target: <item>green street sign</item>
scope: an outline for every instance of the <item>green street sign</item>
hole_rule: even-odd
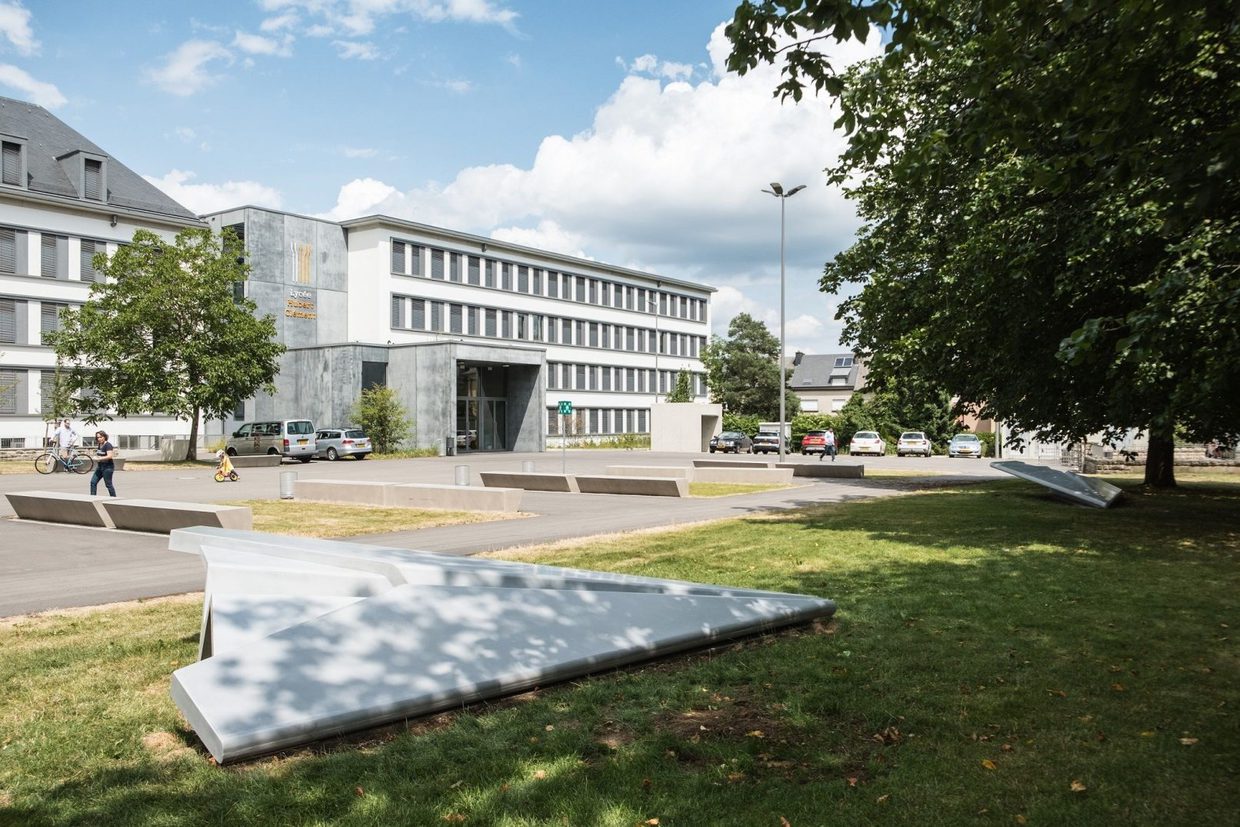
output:
[[[571,415],[573,411],[572,401],[562,400],[559,403],[559,414],[563,416]]]

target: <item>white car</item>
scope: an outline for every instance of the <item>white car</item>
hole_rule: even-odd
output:
[[[962,433],[954,436],[951,440],[948,447],[948,454],[950,458],[961,457],[981,458],[983,453],[983,444],[975,434],[969,433]]]
[[[932,454],[931,444],[924,432],[914,431],[908,431],[901,434],[897,442],[896,450],[899,457],[912,454],[928,457]]]
[[[877,432],[869,431],[859,431],[854,434],[850,444],[849,451],[850,455],[872,454],[876,456],[883,456],[885,452],[885,443]]]

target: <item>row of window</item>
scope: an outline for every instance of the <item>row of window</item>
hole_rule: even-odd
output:
[[[29,260],[28,231],[0,226],[0,274],[37,275],[46,278],[64,280],[69,279],[69,237],[45,232],[40,234],[40,255],[38,272],[33,271],[33,263]],[[84,282],[95,282],[99,275],[94,266],[95,253],[106,251],[106,242],[82,238],[80,242],[79,263],[79,279]]]
[[[107,189],[105,157],[86,153],[79,150],[58,158],[63,170],[81,198],[96,201],[106,201]],[[25,140],[14,136],[5,136],[0,142],[0,184],[23,188],[27,188],[29,182],[27,148]]]
[[[705,322],[706,303],[703,299],[542,268],[427,247],[391,238],[391,272],[396,275],[417,276],[576,302],[646,313],[657,311],[658,315]]]
[[[648,409],[578,408],[570,415],[566,417],[559,414],[557,407],[548,407],[547,412],[547,432],[549,436],[609,435],[648,432]]]
[[[549,362],[547,366],[547,390],[571,390],[646,393],[669,393],[674,387],[678,372],[673,370],[661,370],[569,363]],[[706,392],[705,374],[691,373],[691,389],[695,396],[704,396]]]
[[[32,344],[28,341],[27,324],[27,300],[0,298],[0,344]],[[60,314],[69,304],[46,301],[40,302],[40,344],[45,342],[47,333],[59,330],[61,326]]]
[[[704,336],[574,319],[403,296],[394,294],[391,298],[391,328],[398,329],[456,334],[607,349],[693,358],[697,358],[706,342]]]
[[[40,412],[37,407],[29,411],[27,388],[28,370],[0,370],[0,414],[17,414],[26,415]],[[54,396],[55,378],[55,370],[40,370],[40,403],[50,403]]]

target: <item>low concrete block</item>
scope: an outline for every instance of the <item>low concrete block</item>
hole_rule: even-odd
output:
[[[694,469],[686,467],[617,465],[606,467],[606,475],[617,476],[655,477],[692,480]]]
[[[597,493],[635,495],[681,497],[688,497],[688,482],[684,479],[649,477],[637,477],[604,475],[596,476],[579,476],[575,477],[579,491],[583,493]]]
[[[281,455],[275,454],[273,455],[258,455],[236,456],[231,458],[232,465],[236,468],[265,467],[275,467],[282,464],[283,458]]]
[[[768,468],[772,467],[772,460],[759,460],[737,459],[730,460],[714,459],[693,459],[694,468],[726,468],[730,467],[753,468]]]
[[[744,468],[738,467],[722,467],[718,468],[695,468],[694,481],[699,482],[747,484],[787,484],[792,482],[794,472],[790,469],[759,467]]]
[[[101,505],[116,528],[122,529],[166,534],[175,529],[196,526],[209,526],[245,530],[252,529],[252,511],[248,507],[156,500],[101,498]]]
[[[578,488],[572,475],[543,473],[507,472],[495,472],[483,471],[480,476],[485,487],[515,488],[529,490],[576,493]]]
[[[466,511],[514,512],[519,511],[523,493],[522,489],[512,488],[462,486],[408,483],[391,485],[388,492],[389,505],[396,507]]]
[[[110,528],[112,524],[107,514],[100,506],[101,502],[113,498],[83,494],[42,491],[7,492],[7,498],[16,515],[22,519]]]
[[[295,480],[294,497],[299,499],[381,506],[390,505],[388,491],[392,484],[380,482],[364,481],[310,479],[312,480]]]
[[[789,468],[793,470],[793,475],[797,477],[838,478],[864,478],[864,464],[839,463],[823,460],[815,463],[787,463],[777,464],[777,468]]]

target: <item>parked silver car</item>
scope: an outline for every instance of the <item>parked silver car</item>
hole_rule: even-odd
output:
[[[316,432],[316,457],[332,461],[350,456],[362,461],[373,450],[372,443],[363,430],[355,428],[324,428]]]
[[[897,442],[896,450],[898,457],[913,454],[929,457],[932,453],[932,447],[924,432],[918,431],[906,431],[901,434]]]
[[[230,456],[247,455],[277,454],[298,459],[304,463],[309,463],[315,454],[314,424],[308,419],[245,422],[226,440],[226,451]]]
[[[965,457],[982,458],[984,448],[982,443],[975,433],[962,433],[953,436],[948,447],[948,457]]]

